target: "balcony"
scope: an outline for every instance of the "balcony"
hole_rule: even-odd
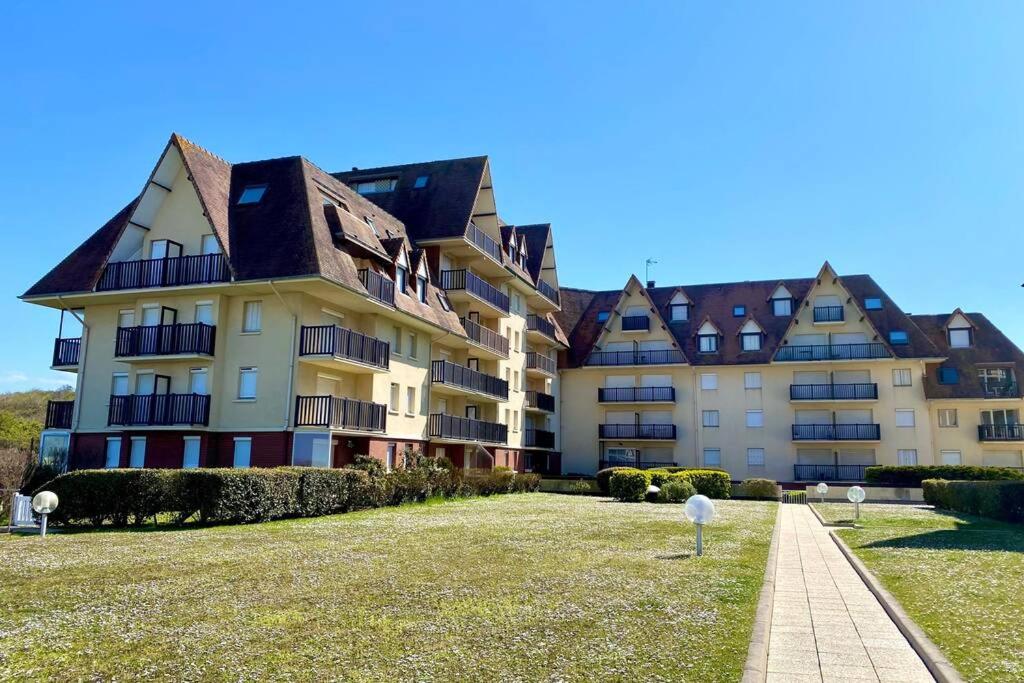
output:
[[[892,358],[890,354],[883,343],[872,343],[807,345],[787,345],[779,348],[775,356],[775,361],[794,362],[819,361],[839,361]]]
[[[503,444],[507,442],[507,425],[443,414],[429,414],[428,423],[428,437],[434,439],[444,439],[458,441],[481,442]]]
[[[850,383],[848,384],[790,384],[790,401],[855,401],[878,400],[877,383]]]
[[[74,368],[78,366],[81,347],[81,337],[77,338],[58,338],[55,340],[51,368]]]
[[[648,315],[634,315],[630,316],[623,316],[621,319],[621,329],[625,332],[644,332],[649,331],[650,325],[650,319]]]
[[[526,409],[531,410],[542,411],[551,413],[555,412],[555,399],[553,395],[547,394],[542,392],[531,390],[527,390],[525,398],[525,405]]]
[[[555,445],[555,436],[554,432],[536,429],[527,429],[524,431],[523,446],[527,448],[554,449]]]
[[[48,400],[47,404],[44,427],[47,429],[71,429],[74,402],[73,400],[65,401],[58,401]]]
[[[222,253],[114,262],[107,264],[96,287],[96,291],[109,291],[130,289],[181,286],[225,282],[230,281],[230,271],[227,260]]]
[[[1024,424],[983,424],[978,426],[978,436],[979,440],[984,442],[993,441],[1024,441]]]
[[[844,306],[840,305],[834,305],[832,306],[815,306],[813,309],[813,321],[816,323],[839,323],[844,321]]]
[[[537,291],[550,302],[556,306],[560,306],[560,297],[559,290],[552,286],[542,279],[538,279],[537,286]]]
[[[390,352],[390,342],[334,325],[321,326],[302,326],[300,333],[299,357],[310,361],[325,360],[329,366],[338,361],[354,372],[379,371],[389,370]]]
[[[395,285],[392,280],[374,271],[367,269],[359,269],[358,274],[359,279],[371,298],[394,308],[395,296]]]
[[[669,403],[675,401],[675,392],[674,387],[630,387],[598,388],[598,403]]]
[[[1022,397],[1017,382],[1013,381],[999,383],[982,381],[981,388],[985,398],[994,399],[1009,398],[1014,399]]]
[[[201,394],[146,394],[144,395],[111,395],[108,411],[108,425],[134,426],[209,425],[210,396]]]
[[[500,264],[502,263],[501,249],[500,244],[471,222],[469,223],[464,238],[493,260]]]
[[[531,351],[526,353],[526,362],[525,367],[527,374],[541,375],[553,377],[557,375],[557,363],[555,359],[544,355],[540,353]]]
[[[610,351],[595,351],[585,360],[585,365],[592,366],[632,366],[674,364],[684,363],[685,359],[681,351],[676,349],[666,349],[662,350]]]
[[[506,317],[509,313],[509,297],[471,271],[466,269],[441,271],[441,287],[452,301],[478,302],[487,305],[494,313]]]
[[[476,322],[465,317],[460,317],[460,322],[467,333],[467,337],[475,347],[485,351],[491,356],[507,360],[509,352],[509,340],[498,333]]]
[[[599,438],[606,440],[676,440],[676,426],[672,424],[599,424]]]
[[[799,481],[852,482],[863,482],[865,478],[865,472],[868,465],[803,464],[794,464],[794,480]]]
[[[534,314],[527,314],[526,328],[527,336],[532,340],[547,343],[557,343],[556,338],[555,325],[544,317]]]
[[[215,342],[215,327],[204,323],[177,323],[166,325],[123,327],[117,328],[115,342],[115,357],[121,358],[132,357],[213,355]]]
[[[880,424],[794,424],[792,428],[792,441],[880,441]]]
[[[385,430],[387,409],[386,405],[353,399],[330,396],[296,396],[295,427],[320,427],[330,429],[381,432]]]
[[[458,394],[467,393],[475,395],[485,395],[500,400],[508,400],[508,384],[505,380],[444,360],[431,361],[431,382],[433,387],[446,389]]]

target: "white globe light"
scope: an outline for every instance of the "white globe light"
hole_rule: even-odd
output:
[[[32,500],[32,507],[35,512],[39,514],[48,514],[53,512],[58,506],[58,497],[55,493],[48,491],[42,491],[35,496]]]
[[[654,485],[649,485],[647,489],[647,493],[650,494],[655,495],[659,493],[660,492],[660,488]]]
[[[866,494],[863,488],[859,486],[854,486],[849,488],[847,495],[848,501],[855,503],[860,503],[864,501],[866,497]]]
[[[827,495],[829,488],[827,484],[823,482],[817,484],[816,488],[816,492],[821,496]]]
[[[698,494],[689,498],[685,504],[684,512],[688,520],[696,524],[702,525],[709,523],[713,520],[715,513],[715,508],[713,503],[708,497]]]

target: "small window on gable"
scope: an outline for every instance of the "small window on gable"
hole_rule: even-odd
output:
[[[427,279],[421,276],[417,277],[417,290],[418,300],[422,303],[426,303],[427,291]]]
[[[882,310],[882,302],[880,298],[876,297],[869,297],[864,299],[864,308],[867,310]]]
[[[950,328],[948,331],[949,346],[953,348],[967,348],[972,346],[972,337],[970,328]]]
[[[688,313],[689,309],[689,305],[684,303],[680,304],[672,303],[674,304],[670,304],[670,321],[676,322],[681,321],[687,321],[689,317]]]
[[[424,175],[417,177],[414,183],[414,189],[421,189],[427,186],[429,180],[429,176]]]
[[[714,353],[718,351],[718,335],[714,334],[703,334],[698,335],[699,353]]]
[[[762,334],[758,333],[745,333],[741,335],[742,349],[744,351],[759,351],[761,347]]]
[[[267,188],[267,184],[262,184],[260,185],[249,185],[244,188],[237,202],[240,205],[255,204],[260,202]]]
[[[734,305],[733,308],[733,317],[741,317],[746,315],[746,309],[745,305]]]
[[[957,368],[947,367],[941,367],[938,371],[938,378],[939,384],[946,385],[953,385],[958,384],[959,380]]]
[[[609,319],[610,315],[610,311],[600,311],[597,315],[597,322],[605,322]]]
[[[792,315],[792,299],[788,298],[777,298],[772,300],[773,315],[778,316],[788,316]]]
[[[898,330],[892,330],[889,334],[889,340],[892,345],[907,345],[909,342],[909,338],[906,331]]]

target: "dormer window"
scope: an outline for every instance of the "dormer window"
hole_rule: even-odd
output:
[[[776,316],[783,316],[787,317],[792,315],[793,305],[793,300],[790,298],[774,298],[771,300],[773,315]]]
[[[718,350],[718,334],[700,334],[698,337],[698,347],[700,353],[716,353]]]
[[[379,237],[379,233],[372,218],[368,216],[364,216],[364,220],[366,224],[370,227],[374,234]]]
[[[353,183],[352,188],[361,195],[390,192],[394,190],[397,183],[397,178],[381,178],[372,180],[360,181]]]
[[[249,185],[244,188],[237,202],[238,205],[242,205],[255,204],[260,202],[268,187],[265,183],[258,185]]]
[[[674,304],[670,304],[670,322],[688,321],[689,317],[689,304],[681,303],[683,304],[672,303]]]
[[[426,303],[427,291],[427,278],[420,276],[417,279],[417,290],[418,300],[422,303]]]
[[[746,352],[753,351],[761,351],[762,334],[758,333],[745,333],[740,335],[741,339],[742,350]]]
[[[407,278],[407,269],[401,266],[396,266],[396,279],[398,291],[404,293],[406,292]]]
[[[733,317],[742,317],[746,315],[746,309],[745,305],[733,305]]]
[[[946,385],[953,385],[958,384],[959,378],[957,369],[953,367],[940,367],[938,370],[938,378],[939,384]]]
[[[948,340],[950,348],[968,348],[972,346],[972,332],[971,328],[950,328],[948,331]]]

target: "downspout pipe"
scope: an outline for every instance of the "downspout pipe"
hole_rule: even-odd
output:
[[[291,316],[292,318],[292,333],[290,343],[289,357],[288,386],[285,404],[283,423],[282,429],[287,431],[290,425],[294,391],[295,377],[296,338],[298,331],[298,316],[292,308],[277,289],[273,280],[269,280],[268,283],[271,289]]]

